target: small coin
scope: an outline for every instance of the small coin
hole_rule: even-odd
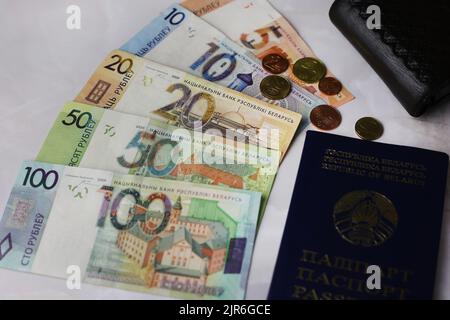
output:
[[[327,68],[323,63],[318,60],[314,58],[307,57],[300,59],[295,63],[293,68],[293,72],[297,78],[305,82],[310,84],[319,82],[323,78],[324,78],[327,72]]]
[[[355,130],[357,134],[360,138],[364,140],[373,141],[378,139],[383,135],[384,131],[383,125],[377,119],[370,117],[366,117],[359,120],[358,121],[355,126]]]
[[[290,64],[288,60],[282,56],[278,54],[268,54],[263,58],[262,63],[264,69],[269,72],[273,74],[279,74],[283,73],[289,68]]]
[[[291,83],[289,81],[282,77],[274,75],[270,75],[263,79],[260,85],[260,88],[262,95],[268,99],[275,100],[281,100],[285,98],[290,94],[292,87]]]
[[[339,127],[342,121],[342,117],[339,111],[335,108],[331,106],[327,105],[320,105],[312,110],[310,115],[310,119],[313,125],[317,127],[318,129],[326,131],[330,131],[335,129]]]
[[[319,87],[320,91],[329,96],[333,96],[339,94],[342,90],[343,87],[341,82],[335,78],[333,77],[326,77],[319,81]]]

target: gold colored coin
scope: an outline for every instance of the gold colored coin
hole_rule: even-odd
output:
[[[271,100],[281,100],[285,98],[290,94],[292,87],[291,83],[286,79],[282,77],[274,75],[272,75],[263,79],[260,85],[260,89],[263,96]]]
[[[324,78],[327,72],[327,68],[323,63],[318,60],[314,58],[307,57],[300,59],[295,63],[293,68],[293,72],[297,78],[304,82],[311,84],[319,82],[320,80]]]
[[[384,128],[382,124],[377,119],[370,117],[366,117],[361,119],[357,122],[355,126],[355,130],[357,134],[361,139],[371,141],[378,140],[382,136],[384,132]]]

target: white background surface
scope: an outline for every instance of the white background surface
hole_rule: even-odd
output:
[[[136,0],[130,1],[96,0],[43,0],[39,1],[11,0],[0,0],[0,213],[3,209],[21,163],[24,159],[34,159],[53,122],[64,103],[74,98],[97,66],[110,51],[119,47],[170,4],[171,0]],[[354,137],[354,124],[361,116],[375,116],[385,124],[385,134],[380,141],[391,143],[422,147],[450,153],[450,104],[419,119],[413,119],[404,110],[385,85],[356,51],[333,26],[327,16],[332,0],[272,0],[273,5],[287,17],[317,54],[327,65],[351,90],[357,99],[341,108],[344,120],[340,128],[335,133]],[[282,166],[268,206],[264,220],[258,236],[247,292],[247,299],[266,299],[289,207],[304,141],[304,132],[295,142]],[[4,270],[0,270],[0,298],[86,299],[159,299],[149,295],[87,285],[83,285],[81,291],[71,291],[66,288],[65,281]],[[450,298],[450,256],[449,252],[450,238],[447,231],[450,223],[449,206],[447,200],[442,237],[436,291],[436,298]],[[66,30],[66,7],[71,4],[80,5],[82,13],[82,29],[78,31]],[[424,224],[428,212],[424,212]]]

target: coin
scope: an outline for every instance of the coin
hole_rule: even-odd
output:
[[[383,135],[384,131],[383,125],[377,119],[370,117],[366,117],[359,120],[358,121],[355,126],[355,130],[357,134],[361,139],[366,140],[373,141],[378,139]]]
[[[263,58],[262,63],[264,69],[269,72],[273,74],[279,74],[283,73],[289,68],[290,64],[288,60],[282,56],[278,54],[268,54]]]
[[[327,105],[320,105],[312,110],[310,115],[310,119],[313,125],[322,130],[326,131],[330,131],[335,129],[340,126],[342,121],[342,117],[339,111],[335,108],[331,106]]]
[[[291,83],[289,81],[282,77],[274,75],[270,75],[263,79],[260,85],[260,88],[262,95],[268,99],[275,100],[281,100],[285,98],[290,94],[292,87]]]
[[[307,57],[300,59],[294,64],[293,71],[296,77],[304,82],[312,84],[318,82],[325,76],[327,72],[327,68],[323,63],[316,59]]]
[[[326,77],[319,81],[319,87],[320,91],[327,95],[332,96],[339,94],[341,92],[343,87],[341,82],[335,78],[333,77]]]

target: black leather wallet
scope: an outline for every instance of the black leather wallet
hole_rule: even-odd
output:
[[[421,115],[429,108],[444,99],[450,97],[450,28],[449,24],[450,10],[450,1],[446,0],[418,1],[396,0],[336,0],[332,6],[330,12],[330,18],[336,26],[357,49],[384,81],[408,112],[413,116],[417,117]],[[366,12],[370,5],[377,5],[381,10],[381,28],[370,30],[367,25],[367,19],[373,15]]]

